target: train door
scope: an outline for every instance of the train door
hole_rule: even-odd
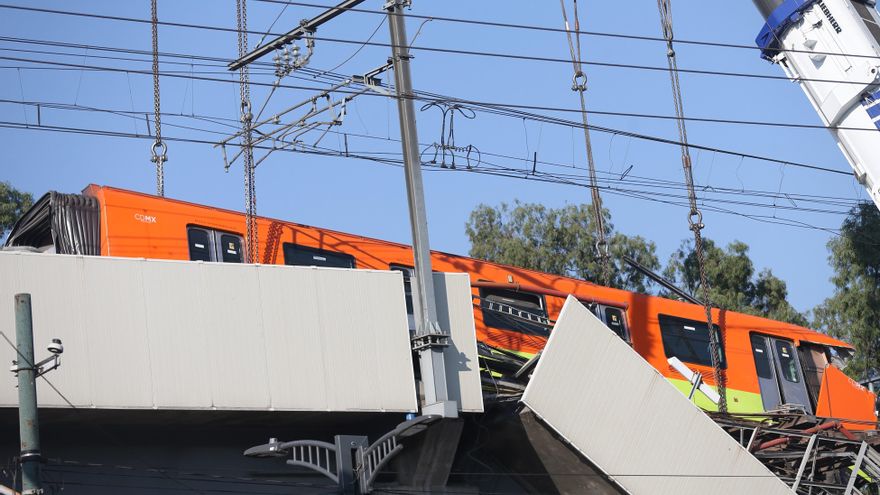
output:
[[[757,372],[762,403],[765,411],[771,410],[777,408],[782,402],[781,392],[777,380],[776,373],[773,359],[767,342],[768,338],[764,336],[751,334],[751,346]]]
[[[812,414],[812,407],[800,362],[794,343],[790,340],[774,337],[753,334],[751,337],[752,349],[757,368],[762,400],[765,410],[774,408],[781,404],[793,404],[802,405],[808,414]]]

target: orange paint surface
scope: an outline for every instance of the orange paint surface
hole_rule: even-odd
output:
[[[854,381],[833,365],[828,365],[825,370],[818,400],[816,416],[856,420],[863,423],[842,422],[845,427],[851,430],[859,430],[876,429],[877,417],[875,413],[875,405],[876,395]]]

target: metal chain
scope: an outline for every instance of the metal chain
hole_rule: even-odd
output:
[[[256,263],[259,259],[259,253],[256,212],[255,169],[253,154],[253,137],[252,130],[253,116],[251,108],[248,67],[245,63],[239,70],[240,84],[242,135],[242,146],[244,166],[244,177],[246,208],[246,254],[248,263]],[[247,28],[247,11],[246,0],[236,0],[236,12],[238,36],[238,49],[240,58],[245,56],[248,51]]]
[[[673,42],[674,38],[671,8],[671,0],[657,0],[663,34],[667,44],[667,58],[681,146],[681,157],[688,193],[690,208],[688,216],[689,227],[694,236],[695,250],[699,270],[701,294],[705,305],[705,311],[709,332],[709,342],[711,358],[716,386],[720,399],[718,404],[720,412],[727,413],[726,376],[723,366],[720,337],[722,341],[724,336],[714,330],[711,307],[709,282],[706,271],[701,231],[705,226],[702,220],[702,214],[698,207],[694,185],[692,163],[687,138],[681,86]]]
[[[160,96],[158,41],[158,29],[157,0],[151,0],[152,36],[152,67],[154,98],[154,116],[155,140],[151,147],[151,160],[156,166],[157,195],[164,198],[164,164],[167,160],[167,145],[162,141],[161,128],[161,119]]]
[[[611,274],[610,260],[606,236],[602,202],[598,184],[594,160],[585,99],[585,94],[587,87],[587,77],[582,67],[579,18],[576,0],[572,3],[574,7],[573,13],[575,22],[573,30],[577,33],[573,41],[572,34],[564,0],[560,1],[574,72],[572,90],[578,92],[579,96],[589,174],[590,185],[597,239],[595,249],[601,265],[600,277],[605,285],[610,285]]]

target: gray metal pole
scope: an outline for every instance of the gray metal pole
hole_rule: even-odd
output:
[[[440,414],[446,417],[457,417],[457,407],[455,402],[448,399],[443,346],[448,344],[448,334],[440,328],[438,322],[430,254],[426,212],[410,70],[410,58],[405,26],[404,7],[409,5],[409,0],[389,0],[386,4],[391,35],[396,92],[398,104],[408,201],[413,242],[415,277],[413,299],[416,324],[415,341],[420,353],[420,368],[425,397],[422,414]]]
[[[29,495],[42,493],[40,470],[41,455],[40,451],[36,385],[36,371],[34,364],[33,326],[30,294],[16,294],[15,300],[16,342],[17,350],[19,402],[20,444],[20,458],[22,474],[22,495]]]

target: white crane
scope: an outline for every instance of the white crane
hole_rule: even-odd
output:
[[[756,40],[764,58],[781,66],[789,78],[799,84],[849,162],[857,179],[867,190],[876,205],[880,208],[880,17],[875,7],[876,0],[752,0],[765,17],[766,23]],[[862,129],[877,129],[876,133]]]

